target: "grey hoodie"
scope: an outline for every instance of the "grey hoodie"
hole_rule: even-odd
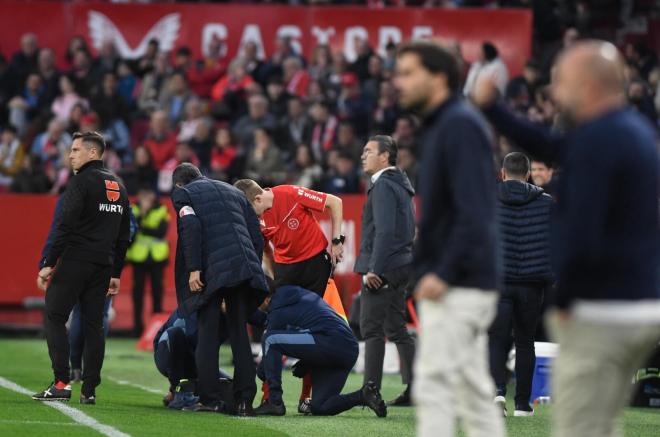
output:
[[[379,275],[407,265],[411,264],[413,259],[413,241],[415,233],[415,209],[413,197],[415,192],[407,176],[398,169],[385,171],[368,189],[366,202],[363,209],[360,248],[354,271],[361,274],[372,272]]]

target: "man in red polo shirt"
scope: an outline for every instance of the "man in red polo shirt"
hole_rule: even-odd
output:
[[[233,184],[245,193],[260,219],[261,229],[266,240],[272,243],[275,249],[273,254],[270,245],[266,245],[264,261],[269,274],[274,277],[276,287],[283,285],[297,285],[312,291],[323,297],[333,267],[342,260],[344,237],[341,233],[342,219],[342,200],[336,196],[293,185],[284,185],[263,189],[252,179],[242,179]],[[332,244],[330,254],[326,250],[328,243],[314,214],[323,212],[326,208],[330,211],[332,222]]]

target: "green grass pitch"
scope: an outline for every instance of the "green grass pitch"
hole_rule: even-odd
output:
[[[110,339],[107,345],[102,384],[97,391],[98,406],[82,406],[77,403],[80,385],[74,386],[72,402],[68,404],[102,423],[132,436],[216,436],[221,435],[244,436],[366,436],[414,436],[414,408],[390,408],[386,419],[379,419],[368,409],[357,408],[335,417],[304,417],[297,414],[297,402],[301,382],[286,371],[284,375],[285,402],[288,410],[285,418],[237,418],[216,414],[189,413],[166,410],[162,405],[161,398],[167,387],[167,382],[156,370],[150,353],[136,351],[132,340]],[[77,423],[61,412],[32,400],[28,396],[0,387],[0,436],[86,436],[99,434],[88,427]],[[0,339],[0,376],[36,392],[44,388],[51,378],[50,365],[44,340],[28,340]],[[549,436],[551,405],[538,406],[536,416],[532,418],[507,418],[506,423],[509,436]],[[625,415],[625,435],[631,437],[660,436],[660,412],[650,410],[628,409]],[[403,388],[398,377],[389,375],[384,377],[382,393],[386,400],[395,397]],[[361,387],[361,375],[351,375],[344,391],[351,391]],[[228,368],[229,350],[223,347],[220,361]],[[509,399],[509,410],[514,407]]]

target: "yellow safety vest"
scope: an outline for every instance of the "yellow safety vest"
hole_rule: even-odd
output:
[[[169,256],[169,242],[165,239],[161,239],[146,235],[141,232],[142,229],[157,229],[163,221],[170,222],[170,216],[167,208],[163,205],[150,210],[145,217],[140,217],[140,209],[138,205],[133,205],[132,209],[135,216],[139,221],[139,228],[133,243],[128,250],[126,256],[127,261],[135,263],[142,263],[146,261],[150,255],[153,262],[161,262],[167,260]]]

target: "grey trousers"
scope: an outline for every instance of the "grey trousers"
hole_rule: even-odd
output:
[[[396,345],[400,359],[402,381],[405,385],[412,383],[412,368],[415,351],[415,345],[414,340],[408,332],[406,325],[405,300],[405,288],[409,285],[411,269],[409,265],[387,273],[383,275],[387,282],[379,289],[370,289],[363,285],[361,297],[360,330],[365,342],[365,365],[364,382],[372,381],[380,388],[382,379],[385,350],[385,338]]]

